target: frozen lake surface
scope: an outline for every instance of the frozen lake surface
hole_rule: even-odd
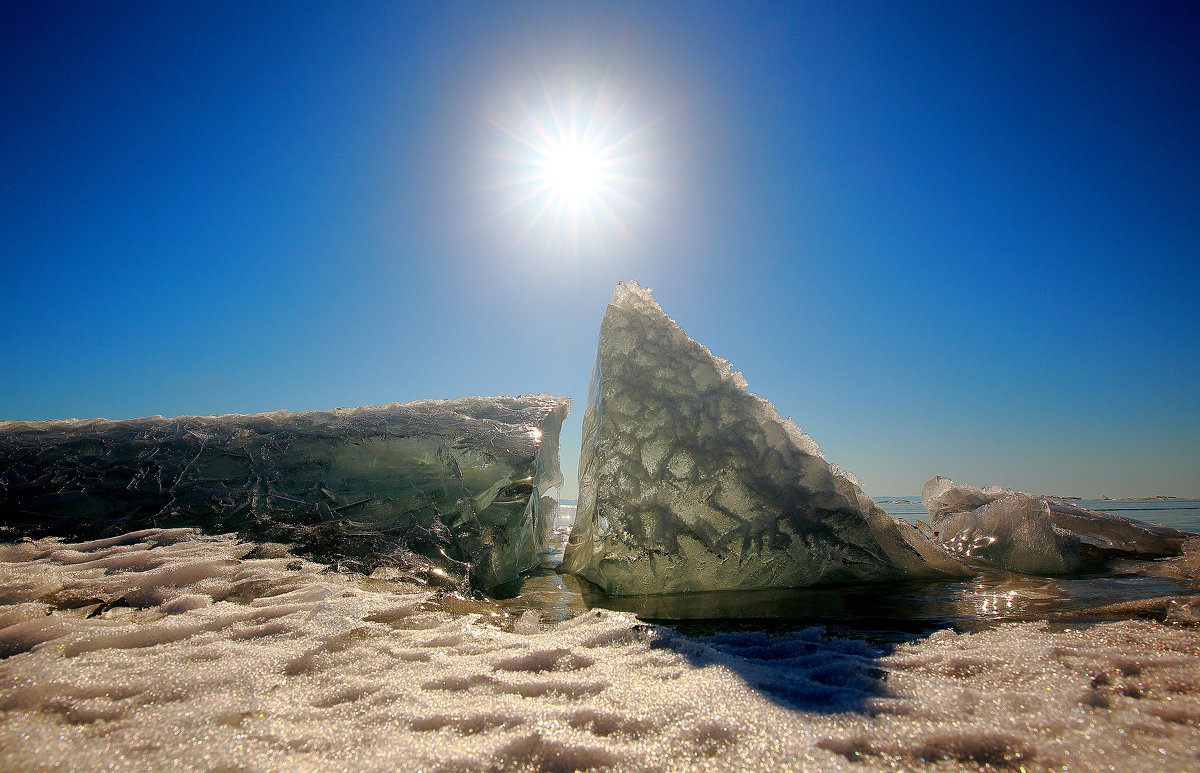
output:
[[[395,572],[343,573],[290,554],[285,547],[180,529],[153,529],[81,544],[50,538],[0,546],[0,770],[148,770],[678,771],[687,770],[1195,770],[1200,762],[1200,637],[1194,552],[1179,559],[1131,563],[1104,577],[1042,578],[994,572],[963,582],[605,599],[576,579],[554,571],[573,513],[564,507],[541,568],[510,585],[508,599],[470,598],[413,584]]]

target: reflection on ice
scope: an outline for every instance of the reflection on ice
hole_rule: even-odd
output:
[[[1014,589],[1004,592],[990,592],[985,590],[979,594],[982,602],[979,609],[979,616],[985,618],[1005,617],[1012,610],[1018,595]]]
[[[586,585],[580,590],[580,607],[597,607],[632,612],[643,618],[664,621],[709,620],[718,629],[725,625],[737,625],[736,621],[753,619],[769,628],[819,624],[841,629],[920,632],[949,626],[961,630],[978,630],[1001,621],[1068,620],[1101,619],[1114,616],[1108,608],[1122,604],[1130,605],[1129,612],[1164,618],[1170,598],[1189,598],[1200,591],[1195,583],[1141,575],[1136,582],[1100,575],[1069,580],[994,572],[983,574],[970,582],[914,581],[884,586],[867,585],[747,592],[719,592],[631,597],[607,597]]]
[[[949,626],[959,630],[979,630],[1003,622],[1048,620],[1083,621],[1131,615],[1166,619],[1175,602],[1176,614],[1191,614],[1186,606],[1200,598],[1200,539],[1181,556],[1151,561],[1127,560],[1109,567],[1108,571],[1065,576],[1042,576],[982,568],[969,580],[912,581],[883,584],[857,584],[797,589],[707,592],[619,597],[607,596],[599,588],[571,574],[560,574],[553,568],[567,536],[561,519],[540,568],[505,586],[498,604],[515,613],[536,609],[545,621],[563,620],[595,608],[635,613],[639,617],[701,631],[751,627],[787,629],[819,624],[838,631],[859,630],[890,638],[925,633]],[[560,518],[571,519],[569,505]]]

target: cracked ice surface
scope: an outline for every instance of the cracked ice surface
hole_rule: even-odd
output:
[[[318,560],[367,569],[389,564],[441,581],[468,578],[485,590],[534,565],[547,537],[557,502],[545,493],[562,483],[558,457],[558,432],[571,400],[540,395],[520,397],[478,397],[296,413],[282,410],[258,415],[25,422],[0,421],[0,532],[9,537],[53,535],[96,539],[147,527],[198,526],[210,532],[236,531],[248,538],[291,542]]]
[[[603,320],[584,420],[578,512],[561,569],[583,576],[613,596],[717,590],[803,587],[821,583],[962,574],[961,566],[911,526],[895,522],[862,491],[854,477],[826,463],[816,443],[789,419],[782,419],[773,405],[747,391],[744,377],[685,334],[660,308],[648,289],[631,282],[619,284]]]
[[[1111,559],[1127,557],[1148,559],[1182,554],[1184,542],[1196,535],[1163,526],[1138,521],[1113,514],[1090,511],[1052,497],[1039,497],[994,486],[982,488],[937,476],[923,486],[922,501],[931,516],[932,529],[947,550],[967,561],[1032,574],[1066,574],[1084,570]]]

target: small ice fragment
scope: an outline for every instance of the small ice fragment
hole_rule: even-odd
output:
[[[515,622],[513,626],[513,632],[517,634],[526,635],[533,635],[541,632],[540,623],[540,614],[535,610],[530,609],[525,611]]]

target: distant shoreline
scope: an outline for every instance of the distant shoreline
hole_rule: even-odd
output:
[[[1115,498],[1103,496],[1093,499],[1089,499],[1084,497],[1064,496],[1053,497],[1064,500],[1107,501],[1121,502],[1126,501],[1166,501],[1186,499],[1193,499],[1193,497],[1183,497],[1160,495],[1152,495],[1154,496],[1130,497],[1119,497]]]
[[[1134,497],[1112,497],[1102,496],[1093,498],[1089,497],[1042,494],[1043,498],[1063,501],[1120,502],[1169,501],[1200,499],[1200,497],[1184,497],[1161,495]],[[921,500],[919,496],[908,497],[874,498],[875,504],[919,504]]]
[[[1077,496],[1049,495],[1040,495],[1046,498],[1065,501],[1120,502],[1171,501],[1200,499],[1200,497],[1183,497],[1160,495],[1133,497],[1108,497],[1104,496],[1093,498]],[[920,496],[914,495],[909,497],[898,497],[874,498],[875,504],[921,504]],[[560,499],[559,504],[577,506],[579,500],[573,499]]]

